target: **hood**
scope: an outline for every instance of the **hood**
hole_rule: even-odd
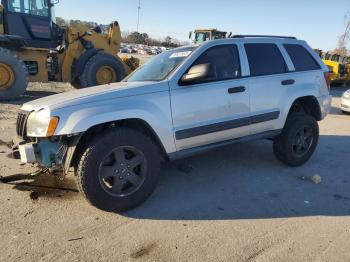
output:
[[[120,82],[106,85],[92,87],[83,89],[75,90],[58,94],[49,96],[42,98],[26,103],[22,106],[22,110],[27,111],[37,111],[43,108],[49,108],[52,110],[70,106],[99,101],[104,100],[108,100],[112,99],[157,92],[168,91],[168,85],[163,82]]]

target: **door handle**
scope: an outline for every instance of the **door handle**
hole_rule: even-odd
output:
[[[292,85],[296,82],[295,81],[294,79],[287,79],[289,80],[285,80],[280,83],[284,86],[288,85]]]
[[[244,86],[239,86],[237,87],[233,87],[228,89],[228,93],[231,94],[244,92],[246,91],[246,87]]]

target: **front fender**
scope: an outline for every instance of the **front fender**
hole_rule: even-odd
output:
[[[168,92],[161,92],[154,94],[148,94],[140,96],[134,96],[91,103],[64,108],[60,109],[53,113],[61,118],[55,133],[56,136],[67,135],[86,132],[89,128],[102,124],[120,120],[135,119],[141,119],[150,125],[158,136],[164,147],[167,153],[176,152],[173,133],[169,94]]]

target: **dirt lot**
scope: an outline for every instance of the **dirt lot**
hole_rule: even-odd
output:
[[[320,125],[321,133],[319,147],[310,162],[299,168],[290,168],[283,165],[274,158],[270,141],[260,141],[236,145],[207,154],[164,165],[160,183],[152,197],[138,209],[120,215],[102,212],[90,206],[76,191],[73,176],[62,182],[50,176],[19,184],[0,184],[0,261],[126,261],[130,260],[161,261],[350,261],[350,255],[350,172],[350,115],[342,115],[339,110],[340,96],[344,89],[338,88],[332,92],[334,96],[332,112]],[[23,102],[69,89],[68,85],[55,86],[33,86],[20,101],[0,105],[0,141],[10,141],[14,133],[16,112]],[[5,145],[0,144],[0,176],[31,172],[31,166],[20,166],[17,161],[5,157],[10,151]],[[315,173],[322,177],[322,183],[316,184],[310,180]]]

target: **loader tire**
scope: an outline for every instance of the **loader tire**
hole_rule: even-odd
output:
[[[123,65],[117,58],[111,55],[106,53],[102,52],[98,53],[88,60],[80,77],[80,84],[81,88],[91,87],[93,86],[107,84],[114,82],[118,82],[122,80],[126,76]]]
[[[10,50],[0,47],[0,100],[10,100],[18,98],[22,94],[24,93],[27,87],[28,83],[28,71],[26,67],[24,62],[20,59],[13,53]]]

